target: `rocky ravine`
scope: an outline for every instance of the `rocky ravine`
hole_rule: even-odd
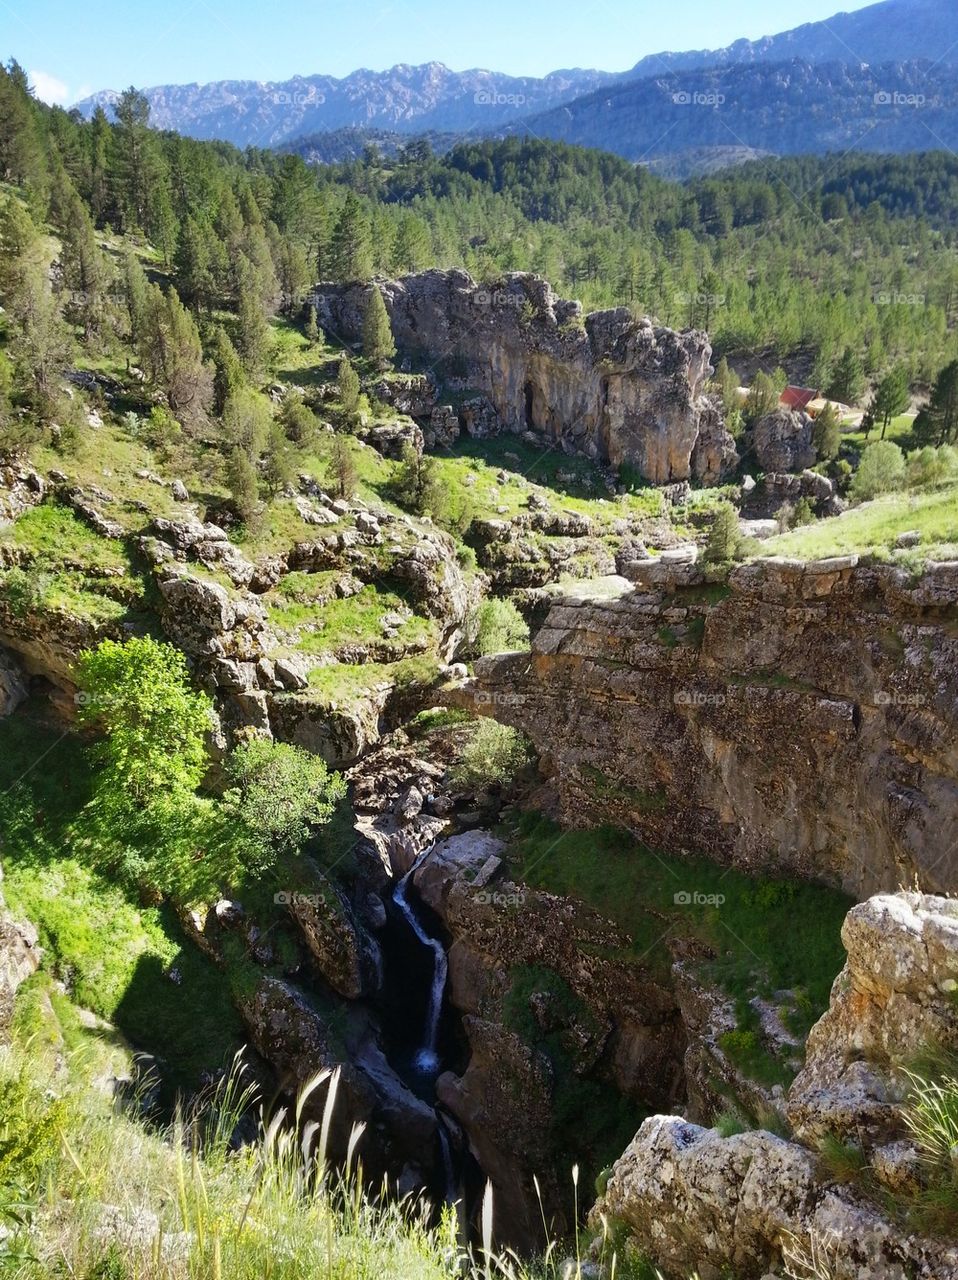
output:
[[[958,1275],[958,1248],[914,1234],[886,1206],[902,1211],[910,1195],[926,1181],[927,1170],[903,1122],[902,1105],[908,1083],[901,1069],[930,1043],[953,1049],[958,1045],[958,1016],[951,994],[958,968],[958,904],[950,899],[905,893],[876,897],[850,910],[842,933],[849,957],[835,984],[829,1009],[811,1032],[806,1064],[788,1092],[786,1110],[794,1137],[788,1140],[760,1130],[725,1138],[673,1115],[649,1117],[615,1167],[604,1195],[594,1207],[591,1220],[597,1228],[603,1218],[618,1221],[669,1276],[697,1273],[705,1280],[732,1273],[741,1280],[757,1280],[790,1264],[789,1275],[829,1276],[829,1280],[947,1280]],[[842,1185],[822,1167],[816,1147],[827,1134],[859,1145],[878,1187],[867,1196],[863,1185]]]
[[[465,270],[426,271],[374,286],[319,284],[311,298],[320,327],[343,341],[359,341],[368,289],[380,287],[400,353],[420,365],[455,369],[455,375],[443,378],[447,386],[482,392],[494,408],[484,430],[535,431],[571,450],[617,465],[628,464],[653,484],[666,484],[691,478],[714,484],[737,465],[737,454],[715,399],[705,394],[712,349],[704,332],[680,333],[636,318],[627,307],[584,315],[581,303],[559,299],[543,277],[513,272],[491,286],[478,285]]]
[[[928,889],[950,892],[958,880],[958,564],[930,565],[918,579],[895,567],[868,565],[850,557],[820,562],[754,561],[716,582],[694,567],[649,563],[630,566],[632,582],[616,577],[557,592],[530,652],[481,659],[474,679],[452,693],[452,699],[521,728],[533,738],[558,789],[563,817],[576,826],[618,821],[654,848],[698,852],[748,868],[774,869],[829,881],[859,896],[918,881]]]

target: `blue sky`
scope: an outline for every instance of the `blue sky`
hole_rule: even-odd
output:
[[[667,49],[718,47],[742,36],[753,38],[826,17],[840,9],[864,8],[865,0],[791,0],[787,6],[755,0],[487,0],[472,5],[459,0],[353,0],[299,4],[269,0],[174,0],[146,5],[140,0],[87,0],[83,4],[49,0],[0,0],[0,57],[15,56],[31,74],[40,97],[69,104],[94,89],[228,79],[281,80],[296,74],[325,73],[342,76],[361,66],[380,70],[399,62],[442,61],[457,71],[479,66],[512,74],[540,75],[561,67],[580,66],[616,71],[628,69],[643,55]]]

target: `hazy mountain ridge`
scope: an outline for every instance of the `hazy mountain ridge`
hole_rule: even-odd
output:
[[[381,73],[361,69],[342,79],[324,75],[298,76],[284,82],[222,81],[205,84],[157,86],[144,91],[151,105],[151,120],[155,127],[173,129],[201,139],[222,139],[239,145],[276,146],[307,133],[370,126],[417,134],[432,131],[493,131],[524,114],[549,108],[622,77],[603,72],[584,70],[557,71],[544,78],[508,76],[480,69],[457,73],[440,63],[433,62],[418,66],[399,65]],[[98,104],[108,109],[117,96],[113,90],[99,93],[78,104],[82,113],[89,116]]]
[[[951,70],[958,62],[953,8],[949,0],[883,0],[865,8],[753,41],[739,40],[722,49],[649,54],[624,74],[569,68],[541,78],[510,76],[479,69],[456,73],[441,63],[400,64],[380,73],[362,68],[341,79],[325,75],[296,76],[281,83],[236,80],[147,88],[154,125],[205,139],[222,139],[239,145],[280,146],[309,136],[314,145],[301,150],[317,161],[339,158],[340,147],[326,148],[313,135],[348,129],[382,130],[402,135],[433,133],[487,135],[516,131],[525,124],[537,134],[605,148],[637,161],[693,150],[729,147],[785,152],[865,146],[869,149],[900,151],[952,144],[951,111],[957,106]],[[710,120],[703,111],[673,113],[669,95],[698,92],[725,96]],[[920,115],[911,104],[876,103],[873,95],[885,92],[925,97]],[[116,100],[114,91],[104,91],[78,104],[85,115]],[[944,100],[938,117],[928,113],[928,100],[938,93]],[[343,139],[347,157],[357,139]],[[920,80],[927,73],[934,82],[930,91]],[[678,102],[675,107],[710,105]]]
[[[642,163],[694,149],[737,146],[782,154],[841,152],[852,150],[895,153],[958,146],[958,68],[921,60],[866,67],[841,63],[813,64],[795,61],[683,71],[605,89],[515,125],[508,131],[613,151],[627,159]]]

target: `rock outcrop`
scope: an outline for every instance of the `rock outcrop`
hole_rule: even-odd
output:
[[[482,393],[490,407],[475,402],[460,418],[465,428],[486,435],[499,420],[504,430],[520,433],[531,429],[568,448],[618,466],[628,464],[652,483],[665,484],[694,477],[715,484],[738,459],[715,402],[705,394],[712,350],[705,334],[694,331],[680,333],[634,317],[628,307],[584,315],[580,303],[559,299],[541,276],[511,272],[494,286],[480,286],[463,270],[432,270],[371,286],[319,284],[311,298],[321,327],[349,341],[359,340],[368,288],[381,289],[399,351],[415,361],[448,369],[459,385]],[[430,407],[429,428],[435,436],[434,410]]]
[[[918,580],[897,567],[860,564],[852,557],[817,562],[753,561],[717,581],[693,567],[638,561],[629,570],[634,583],[617,578],[569,588],[555,599],[529,653],[481,659],[474,679],[450,697],[523,729],[532,737],[559,789],[563,817],[577,826],[620,821],[655,849],[692,850],[747,868],[764,868],[821,878],[860,896],[918,881],[931,891],[958,887],[958,564],[930,565]]]
[[[915,1280],[947,1280],[958,1275],[958,1246],[915,1234],[905,1224],[910,1199],[930,1169],[909,1141],[902,1108],[905,1091],[901,1068],[931,1044],[952,1049],[958,1042],[958,1011],[951,996],[958,970],[958,901],[904,893],[874,898],[850,911],[843,932],[849,962],[835,984],[830,1007],[810,1035],[807,1064],[788,1092],[788,1114],[794,1126],[794,1140],[755,1130],[726,1137],[671,1115],[648,1118],[614,1170],[590,1220],[618,1222],[666,1275],[714,1277],[731,1272],[743,1280],[781,1274],[829,1276],[829,1280],[911,1277]],[[836,1182],[819,1156],[820,1143],[826,1136],[855,1143],[876,1181]]]
[[[2,867],[0,867],[0,1039],[8,1025],[12,1015],[15,996],[20,985],[38,969],[41,957],[36,929],[30,924],[16,920],[8,913],[2,891]]]
[[[813,420],[807,415],[781,407],[759,420],[751,429],[748,436],[748,442],[761,470],[768,472],[798,472],[813,465],[817,457],[817,452],[813,442]]]

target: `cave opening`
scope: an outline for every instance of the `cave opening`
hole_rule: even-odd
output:
[[[536,426],[534,413],[535,393],[535,389],[531,381],[527,381],[524,387],[524,421],[526,429],[530,430],[534,430]]]

